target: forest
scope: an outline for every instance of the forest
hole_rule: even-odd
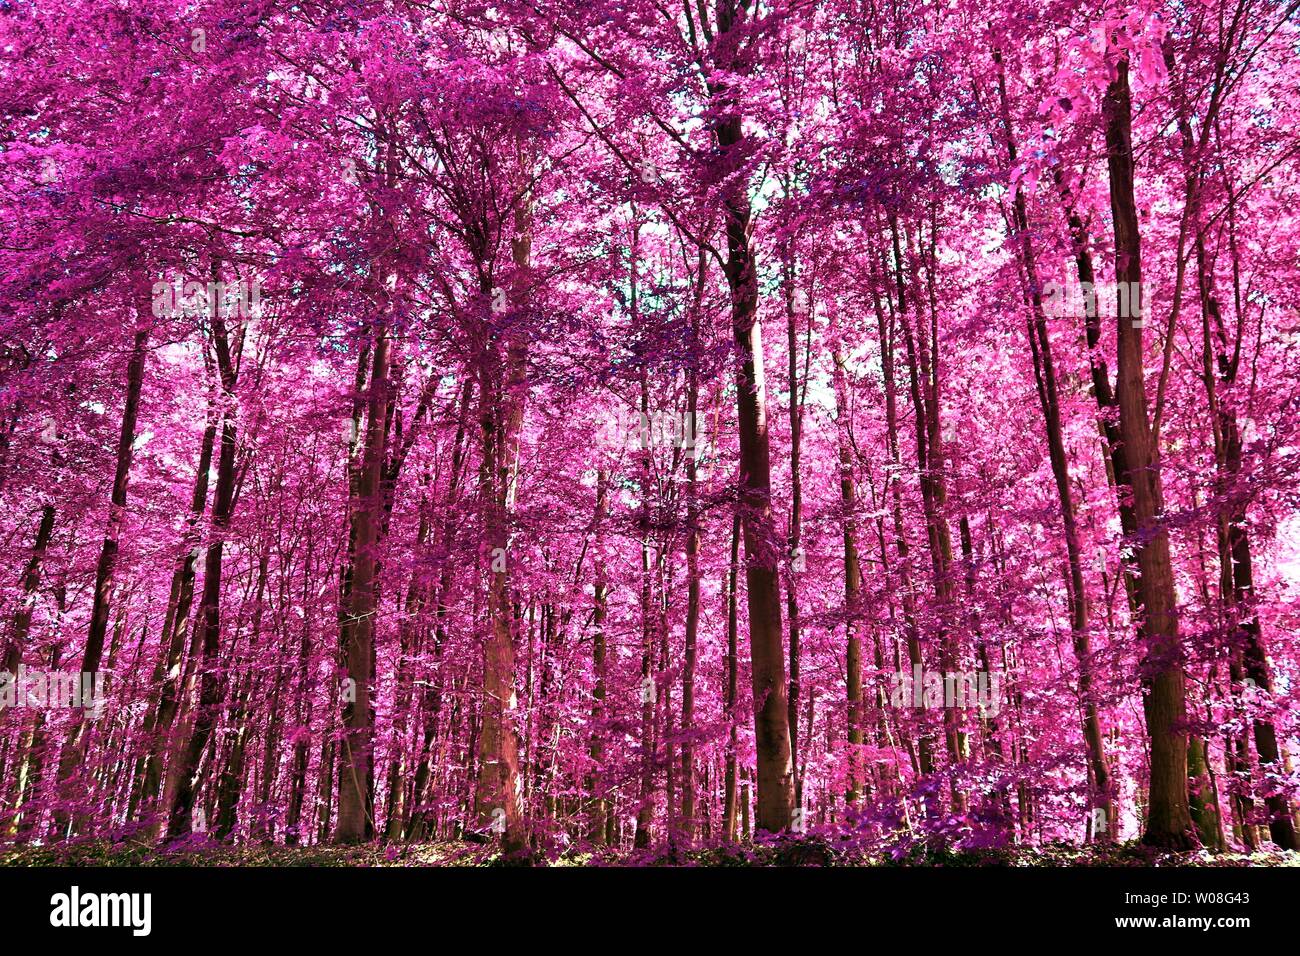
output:
[[[1300,308],[1300,0],[0,0],[0,863],[80,853],[426,861],[920,863],[942,858],[1300,862]]]

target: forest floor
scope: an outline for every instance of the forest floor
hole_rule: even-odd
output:
[[[569,867],[635,866],[746,867],[784,866],[1049,867],[1072,866],[1099,867],[1300,867],[1300,853],[1277,851],[1210,853],[1206,851],[1179,854],[1160,852],[1133,842],[1102,846],[1055,844],[961,851],[916,850],[906,855],[867,857],[824,839],[785,840],[767,845],[733,845],[689,850],[661,848],[632,855],[572,850],[543,854],[524,861],[505,860],[495,849],[479,844],[453,841],[395,846],[376,844],[353,847],[318,846],[299,848],[276,845],[228,845],[205,840],[162,846],[136,841],[85,840],[56,845],[0,848],[0,867],[87,866],[130,867],[414,867],[530,865]]]

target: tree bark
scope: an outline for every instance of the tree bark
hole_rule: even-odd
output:
[[[782,285],[787,321],[787,379],[789,391],[788,413],[791,447],[791,504],[789,520],[786,600],[789,631],[789,672],[787,709],[790,732],[791,761],[794,768],[794,804],[797,809],[803,807],[802,778],[799,769],[800,634],[798,579],[803,561],[801,553],[802,511],[802,485],[801,462],[803,413],[800,391],[800,378],[798,369],[797,322],[800,312],[796,307],[794,267],[788,249],[784,252],[782,264]]]
[[[225,539],[229,530],[234,499],[237,443],[237,414],[236,401],[237,367],[223,318],[215,313],[211,319],[212,334],[221,383],[220,436],[217,482],[214,493],[210,534],[204,562],[204,584],[197,616],[197,627],[202,641],[201,656],[198,663],[199,699],[189,740],[177,753],[175,769],[167,775],[175,780],[174,797],[164,797],[168,837],[175,838],[191,833],[194,799],[198,788],[197,771],[220,714],[223,679],[217,668],[221,649],[221,593]]]
[[[160,640],[163,651],[155,667],[153,683],[161,686],[156,702],[144,721],[144,732],[151,742],[141,771],[137,795],[139,813],[149,814],[155,807],[163,780],[164,762],[172,747],[172,728],[180,704],[181,667],[189,625],[201,538],[199,523],[206,511],[209,480],[217,429],[217,419],[210,413],[202,438],[191,503],[191,512],[173,573],[168,604]]]
[[[30,629],[35,606],[35,595],[40,582],[41,567],[52,536],[55,520],[55,507],[51,504],[46,504],[42,508],[31,555],[21,578],[22,595],[19,608],[15,615],[13,627],[1,669],[7,674],[14,674],[20,666]]]
[[[1098,705],[1093,686],[1093,668],[1087,588],[1083,573],[1082,547],[1075,505],[1069,482],[1068,460],[1064,442],[1058,387],[1035,251],[1032,243],[1024,188],[1016,190],[1010,217],[1023,271],[1025,299],[1029,308],[1027,327],[1037,391],[1064,530],[1068,569],[1067,594],[1073,648],[1079,668],[1078,686],[1082,713],[1082,728],[1089,768],[1090,788],[1088,810],[1101,809],[1105,822],[1104,839],[1113,840],[1117,828],[1109,766],[1105,757]],[[1009,165],[1014,168],[1019,160],[1008,104],[1004,67],[1000,51],[994,51],[999,97]]]
[[[1189,808],[1187,781],[1187,742],[1184,661],[1179,634],[1168,534],[1159,517],[1163,507],[1158,450],[1153,446],[1143,371],[1142,333],[1133,316],[1118,316],[1116,398],[1119,406],[1121,439],[1127,454],[1127,473],[1117,477],[1129,488],[1138,534],[1133,546],[1142,575],[1137,583],[1139,614],[1145,627],[1146,645],[1143,663],[1144,709],[1149,736],[1150,762],[1149,810],[1143,843],[1170,849],[1192,849],[1197,843]],[[1139,226],[1134,191],[1128,62],[1126,57],[1117,64],[1117,76],[1107,89],[1103,104],[1116,254],[1115,275],[1121,289],[1140,290],[1142,277]],[[1141,298],[1130,293],[1130,301]]]
[[[591,798],[589,809],[588,836],[596,844],[605,844],[612,840],[612,817],[609,799],[605,794],[604,741],[608,717],[606,704],[608,675],[606,622],[608,585],[606,579],[606,568],[603,554],[604,530],[608,509],[609,472],[602,468],[597,473],[595,516],[596,580],[594,587],[592,620],[593,624],[593,658],[594,682],[591,718],[594,728],[589,737],[588,756],[593,768],[589,776],[588,794],[597,794]]]
[[[738,774],[737,758],[738,742],[737,722],[738,688],[738,577],[739,553],[742,519],[738,509],[734,517],[730,540],[730,554],[724,589],[727,625],[726,679],[724,705],[728,728],[728,737],[726,747],[724,777],[723,838],[726,843],[734,843],[737,835],[737,796]]]
[[[701,581],[699,558],[701,539],[696,460],[700,450],[697,443],[686,448],[687,509],[686,513],[687,597],[682,684],[681,753],[681,828],[686,841],[694,840],[696,830],[695,750],[693,737],[694,729],[695,674],[696,670]],[[688,369],[687,423],[682,431],[699,441],[696,429],[698,412],[699,372],[696,357]],[[692,313],[692,355],[699,357],[699,301]],[[702,290],[706,259],[702,253],[698,260]]]
[[[344,697],[342,710],[343,732],[340,742],[338,814],[334,832],[335,843],[354,843],[368,840],[375,834],[371,812],[370,783],[373,771],[373,731],[371,705],[375,626],[377,610],[377,570],[383,506],[381,485],[387,453],[387,412],[389,404],[389,336],[385,322],[376,326],[367,399],[365,440],[356,501],[354,557],[352,562],[344,663],[349,691]]]
[[[116,463],[106,530],[96,570],[92,609],[82,664],[82,674],[99,672],[109,616],[111,595],[122,529],[125,522],[128,482],[133,459],[136,428],[149,335],[147,327],[135,332],[127,373],[126,390],[116,455]],[[84,761],[87,725],[84,711],[78,711],[61,755],[57,773],[57,787],[71,799],[70,782]],[[70,814],[60,809],[54,815],[54,838],[61,839],[69,836],[73,821]],[[147,311],[141,306],[141,320]]]
[[[489,559],[501,558],[490,566],[488,597],[489,634],[484,649],[482,720],[478,745],[479,767],[474,808],[480,830],[488,830],[502,820],[501,846],[506,854],[518,854],[527,848],[515,719],[517,700],[515,685],[514,617],[510,596],[509,559],[510,523],[518,465],[518,446],[523,419],[527,348],[522,329],[510,328],[503,357],[489,335],[479,366],[479,397],[482,456],[480,486],[487,512],[485,526]],[[516,309],[524,294],[523,275],[529,267],[531,244],[526,209],[517,210],[512,250]],[[480,291],[491,296],[490,284]]]
[[[842,533],[843,539],[845,603],[847,736],[849,749],[849,778],[845,801],[852,806],[860,799],[865,774],[862,766],[863,724],[862,648],[858,627],[861,599],[862,577],[856,538],[857,525],[856,516],[857,509],[850,438],[850,404],[845,362],[837,341],[832,353],[833,390],[835,395]]]
[[[744,178],[733,176],[723,202],[728,254],[724,270],[730,292],[732,329],[737,353],[736,376],[740,455],[740,499],[745,554],[757,773],[757,828],[770,833],[784,832],[791,826],[794,806],[793,770],[782,629],[778,564],[780,546],[772,515],[769,441],[761,332],[757,311],[757,280],[750,236],[751,209]],[[715,125],[715,136],[724,163],[741,162],[746,138],[733,91],[721,84],[710,84],[721,117]],[[718,0],[716,11],[718,43],[738,61],[728,65],[742,71],[737,34],[748,9],[731,0]]]

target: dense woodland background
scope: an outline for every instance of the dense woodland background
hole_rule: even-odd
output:
[[[498,0],[299,0],[1,0],[0,17],[0,671],[103,673],[102,709],[0,705],[0,840],[20,845],[92,838],[279,844],[482,842],[522,856],[589,848],[617,854],[774,838],[835,840],[869,859],[945,850],[1135,840],[1166,850],[1296,850],[1300,590],[1299,3],[904,0]],[[915,669],[992,677],[993,707],[916,707],[895,681]],[[243,296],[200,301],[189,284],[213,282]],[[1097,307],[1058,291],[1095,287]]]

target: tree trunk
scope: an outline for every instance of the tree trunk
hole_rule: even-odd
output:
[[[701,540],[696,459],[699,449],[697,445],[686,447],[687,509],[686,515],[688,592],[684,642],[684,658],[682,679],[681,756],[682,795],[681,802],[681,828],[686,841],[694,840],[696,830],[695,753],[693,736],[694,728],[695,671],[697,660],[697,641],[700,606],[700,580],[699,555]],[[687,424],[682,432],[695,436],[698,410],[699,374],[697,365],[693,363],[688,370]],[[692,354],[699,356],[699,302],[692,312]],[[699,258],[699,266],[702,274],[706,261],[702,253]]]
[[[772,515],[769,447],[761,333],[757,315],[757,286],[749,235],[750,206],[743,187],[735,187],[726,202],[727,261],[725,271],[731,295],[732,327],[738,356],[737,383],[741,485],[739,490],[745,558],[754,709],[757,774],[756,827],[772,834],[789,829],[794,807],[793,774],[783,646],[778,568],[779,546]],[[736,116],[720,124],[716,135],[724,153],[739,145],[743,138],[741,120]]]
[[[484,650],[482,721],[478,743],[479,764],[475,801],[477,825],[483,832],[502,823],[502,849],[508,854],[519,853],[527,847],[520,782],[517,733],[514,722],[517,705],[515,685],[514,618],[510,597],[509,556],[510,522],[518,464],[518,445],[524,412],[527,348],[521,329],[509,332],[504,358],[489,337],[479,367],[479,399],[482,454],[480,485],[487,512],[485,532],[491,569],[489,573],[488,606],[489,631]],[[516,218],[516,235],[511,244],[519,294],[514,299],[516,306],[523,296],[523,273],[528,269],[531,246],[525,212],[521,209]],[[490,296],[490,285],[480,290]]]
[[[733,520],[730,542],[730,558],[724,588],[727,622],[726,682],[724,704],[728,727],[724,776],[723,838],[726,843],[734,843],[737,835],[737,792],[738,776],[737,755],[738,743],[737,722],[738,686],[738,575],[739,553],[742,519],[738,509]]]
[[[787,613],[789,620],[789,673],[787,705],[792,765],[795,769],[794,788],[794,804],[797,809],[803,807],[802,776],[799,772],[799,730],[798,711],[800,695],[800,625],[798,595],[798,578],[804,562],[801,552],[802,508],[802,491],[801,458],[803,412],[800,391],[800,378],[798,369],[797,322],[801,313],[808,310],[797,307],[797,303],[807,301],[796,296],[794,269],[787,248],[782,263],[782,284],[787,320],[787,379],[789,391],[788,413],[791,447],[791,508],[789,518],[787,577]]]
[[[1137,584],[1139,613],[1145,628],[1146,646],[1143,664],[1144,706],[1150,746],[1149,812],[1143,843],[1170,849],[1192,849],[1197,842],[1189,809],[1187,786],[1187,741],[1183,652],[1178,634],[1177,613],[1167,529],[1159,522],[1163,506],[1158,450],[1153,446],[1143,371],[1142,333],[1133,316],[1118,316],[1116,396],[1120,414],[1120,431],[1127,458],[1128,473],[1117,476],[1130,490],[1138,536],[1133,545],[1141,575]],[[1118,74],[1104,97],[1108,167],[1116,250],[1115,276],[1120,289],[1129,290],[1129,301],[1140,301],[1141,273],[1140,238],[1134,193],[1128,60],[1118,63]]]
[[[608,798],[605,794],[604,743],[608,718],[606,701],[607,695],[607,637],[605,629],[608,589],[603,551],[604,531],[608,508],[609,471],[600,468],[597,473],[595,525],[594,531],[596,556],[594,562],[596,573],[593,601],[593,667],[595,679],[590,717],[594,727],[589,739],[588,753],[593,769],[589,776],[588,794],[594,794],[589,805],[588,836],[595,843],[604,844],[610,841],[613,821]]]
[[[163,780],[164,760],[172,749],[172,728],[180,704],[181,666],[189,625],[201,538],[199,523],[206,510],[209,479],[217,429],[217,419],[210,414],[202,438],[187,530],[181,541],[182,553],[177,559],[172,578],[168,604],[160,640],[163,650],[155,668],[153,683],[160,686],[156,703],[145,719],[143,729],[151,744],[141,772],[137,798],[139,811],[143,814],[151,813],[158,799]]]
[[[149,334],[147,329],[141,328],[135,333],[132,351],[127,370],[126,392],[117,447],[115,472],[111,495],[107,526],[96,570],[92,610],[82,664],[82,674],[98,672],[102,659],[110,607],[110,600],[122,528],[124,524],[129,476],[133,458],[135,435]],[[78,711],[62,752],[57,772],[57,786],[69,799],[73,798],[70,781],[84,763],[87,724],[84,711]],[[69,836],[72,820],[66,811],[60,810],[54,814],[55,839]],[[146,311],[141,307],[141,320]]]
[[[35,608],[35,595],[40,582],[41,565],[52,536],[55,520],[55,507],[47,503],[42,510],[31,554],[21,579],[22,598],[18,611],[15,615],[13,628],[0,670],[7,674],[15,674],[21,663]]]
[[[377,589],[378,548],[381,535],[382,481],[387,452],[387,412],[389,404],[389,340],[387,327],[381,324],[376,328],[367,400],[366,429],[356,502],[354,556],[352,561],[344,664],[348,681],[342,707],[343,735],[340,740],[338,815],[334,832],[335,843],[355,843],[371,839],[374,834],[370,783],[373,771],[373,730],[371,705]]]
[[[782,629],[778,566],[780,546],[772,515],[769,444],[761,330],[757,312],[758,290],[750,231],[751,210],[745,177],[731,174],[722,202],[728,254],[724,269],[730,295],[732,329],[737,353],[736,381],[740,455],[740,501],[745,552],[757,771],[757,828],[770,833],[784,832],[791,826],[794,807],[793,770]],[[709,83],[720,117],[713,126],[722,164],[743,163],[747,140],[734,92],[723,83]],[[749,9],[733,0],[719,0],[715,9],[717,44],[733,60],[718,67],[740,73],[749,72],[739,40]]]
[[[221,380],[221,431],[217,478],[212,511],[211,532],[205,556],[203,589],[197,616],[197,627],[202,640],[201,657],[198,665],[199,699],[189,740],[177,753],[175,772],[168,775],[175,779],[175,793],[169,806],[164,806],[168,837],[175,838],[191,833],[194,798],[198,788],[197,771],[220,714],[223,681],[217,667],[221,649],[221,597],[224,545],[231,521],[235,486],[237,421],[236,396],[237,365],[231,349],[224,320],[218,314],[211,318],[213,342]]]
[[[911,572],[910,551],[903,516],[900,486],[902,468],[898,426],[894,323],[891,316],[887,318],[879,296],[873,296],[880,344],[889,464],[886,481],[891,499],[892,522],[898,559],[902,598],[905,638],[910,668],[924,667],[916,604],[916,594]],[[922,775],[929,775],[934,771],[933,745],[923,712],[912,725],[920,724],[917,736],[917,768]],[[938,810],[933,801],[926,801],[927,812],[934,814]]]
[[[937,607],[936,614],[941,669],[945,673],[957,672],[959,651],[956,630],[951,624],[955,608],[953,583],[951,534],[946,513],[947,494],[940,417],[940,388],[936,307],[931,297],[929,320],[919,307],[915,310],[917,335],[913,335],[908,313],[904,274],[907,269],[896,220],[890,219],[890,228],[897,274],[898,316],[903,335],[915,418],[916,456]],[[959,714],[955,707],[943,707],[943,718],[951,781],[950,792],[955,812],[964,814],[967,800],[955,773],[966,758],[965,734],[961,731]],[[933,261],[935,238],[932,233],[929,257]],[[915,291],[920,284],[914,274],[912,285]],[[919,297],[919,292],[913,291],[913,302]],[[913,249],[909,238],[908,251]]]
[[[1073,648],[1079,668],[1079,694],[1082,711],[1082,728],[1088,760],[1091,788],[1087,808],[1101,810],[1104,819],[1103,840],[1114,839],[1117,822],[1114,812],[1110,770],[1105,756],[1098,707],[1093,687],[1093,664],[1088,618],[1088,597],[1083,572],[1082,548],[1075,506],[1069,483],[1068,461],[1064,442],[1058,387],[1035,252],[1031,237],[1024,189],[1015,192],[1011,218],[1020,255],[1029,314],[1027,324],[1036,385],[1063,524],[1068,564],[1067,592]],[[1008,105],[1004,70],[1001,54],[995,50],[999,95],[1009,164],[1014,168],[1019,160]]]

